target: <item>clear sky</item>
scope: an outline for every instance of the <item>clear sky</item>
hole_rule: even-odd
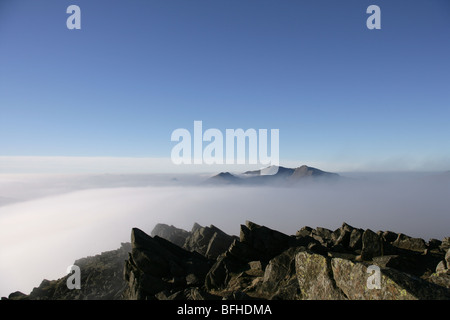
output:
[[[0,156],[168,158],[174,143],[170,141],[171,132],[180,127],[192,130],[194,120],[202,120],[204,128],[280,129],[280,161],[339,164],[348,169],[374,166],[381,171],[395,165],[398,169],[450,170],[450,0],[307,0],[191,0],[0,0]],[[372,4],[380,5],[382,30],[368,30],[366,8]],[[81,7],[81,30],[68,30],[66,9],[71,3]]]

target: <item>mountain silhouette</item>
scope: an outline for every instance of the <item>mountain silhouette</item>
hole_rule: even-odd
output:
[[[208,179],[205,183],[220,184],[218,185],[227,184],[227,185],[234,184],[257,185],[291,185],[302,181],[329,180],[335,180],[341,177],[336,173],[327,172],[322,170],[304,165],[297,168],[288,168],[280,166],[272,166],[258,170],[248,171],[238,175],[235,175],[228,172],[222,172]]]

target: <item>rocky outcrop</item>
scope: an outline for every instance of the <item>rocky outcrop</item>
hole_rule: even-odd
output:
[[[383,255],[382,249],[383,247],[382,238],[371,230],[367,228],[362,235],[362,245],[361,256],[362,260],[369,260],[373,258],[374,257]]]
[[[295,256],[296,274],[301,294],[300,295],[303,300],[316,300],[320,299],[331,300],[340,300],[346,298],[338,286],[336,286],[335,280],[333,278],[331,264],[331,259],[324,255],[307,252],[300,252]]]
[[[209,227],[203,227],[195,222],[192,230],[189,232],[175,227],[164,224],[157,224],[151,233],[151,236],[157,236],[165,239],[189,251],[195,251],[208,258],[215,259],[222,253],[226,251],[237,237],[229,235],[213,225]]]
[[[301,298],[298,280],[296,274],[295,257],[298,252],[305,249],[302,247],[293,247],[283,252],[279,255],[270,260],[265,269],[262,283],[259,292],[260,296],[264,296],[269,299],[280,300],[297,300]]]
[[[422,299],[450,299],[450,250],[447,239],[426,241],[390,231],[375,231],[355,228],[345,223],[334,231],[326,228],[303,227],[294,235],[290,236],[270,228],[248,221],[241,227],[239,237],[228,235],[213,225],[204,228],[196,223],[190,232],[168,225],[158,224],[150,235],[137,228],[133,228],[131,234],[131,244],[124,244],[117,250],[78,260],[74,263],[81,267],[81,290],[67,290],[66,277],[52,281],[45,280],[28,295],[18,292],[10,294],[9,299],[127,299],[168,300],[199,300],[222,299],[228,300],[271,299],[293,300],[306,299],[360,300],[365,299],[409,300]]]
[[[75,261],[74,264],[80,267],[81,289],[77,289],[69,290],[67,286],[67,280],[70,275],[51,281],[44,279],[39,286],[34,288],[29,295],[24,294],[20,292],[16,292],[9,295],[8,298],[14,300],[119,300],[124,298],[122,294],[127,285],[127,281],[123,277],[124,262],[128,257],[128,253],[131,248],[130,243],[122,243],[120,249],[104,252],[96,256],[83,258]]]
[[[429,278],[430,281],[439,285],[444,286],[450,288],[450,249],[447,249],[446,255],[445,255],[444,259],[440,261],[436,267],[435,273],[432,274]]]
[[[345,299],[358,300],[389,300],[446,299],[450,299],[450,290],[406,273],[390,268],[380,267],[380,282],[379,289],[368,286],[367,283],[369,276],[375,275],[368,270],[369,263],[356,262],[345,259],[337,258],[331,260],[331,274],[335,283],[337,288],[344,294]],[[377,266],[376,262],[372,264]]]
[[[185,230],[177,228],[172,225],[170,226],[166,224],[162,224],[158,223],[154,228],[151,233],[151,237],[157,236],[165,239],[181,247],[183,247],[184,244],[186,240],[190,235],[191,233]]]
[[[426,244],[424,240],[419,238],[414,238],[407,236],[403,234],[399,234],[397,238],[392,244],[394,246],[398,248],[416,252],[423,253],[427,248]]]
[[[443,251],[448,251],[446,250],[450,249],[450,237],[445,237],[441,243],[441,244],[439,248]]]
[[[153,237],[149,236],[139,229],[133,227],[131,235],[131,252],[128,259],[125,264],[124,275],[124,279],[129,283],[124,293],[124,298],[129,299],[141,299],[146,300],[153,299],[157,299],[157,296],[164,293],[167,297],[179,291],[184,291],[187,287],[196,286],[203,284],[205,276],[210,267],[208,259],[195,252],[189,252],[170,242],[157,236]]]
[[[241,228],[239,241],[235,240],[227,251],[218,257],[216,262],[211,269],[206,277],[205,285],[208,290],[230,290],[243,283],[256,281],[255,277],[247,274],[248,266],[251,261],[260,261],[261,265],[266,265],[270,264],[271,259],[275,257],[291,247],[296,247],[316,241],[308,236],[304,239],[286,235],[275,230],[247,221],[245,225],[241,225]]]
[[[234,236],[231,236],[223,232],[223,231],[212,225],[209,227],[202,227],[196,224],[190,234],[186,239],[183,248],[190,251],[195,251],[207,257],[208,258],[215,259],[229,248],[232,243],[238,237]]]

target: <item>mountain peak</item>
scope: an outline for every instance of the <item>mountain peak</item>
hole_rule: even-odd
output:
[[[337,178],[340,176],[335,173],[326,172],[319,169],[303,165],[296,168],[290,168],[279,166],[270,166],[259,170],[247,171],[242,174],[237,176],[227,172],[222,172],[208,179],[208,182],[223,184],[240,184],[263,185],[275,185],[292,184],[305,178],[313,179],[318,178]]]
[[[207,181],[207,182],[217,184],[237,184],[239,183],[241,179],[228,172],[222,172],[218,174],[209,178]]]
[[[294,169],[288,168],[281,166],[277,166],[273,165],[259,170],[249,171],[242,173],[245,175],[253,175],[257,176],[266,175],[288,175],[293,173]]]
[[[339,175],[335,173],[326,172],[316,168],[306,166],[306,165],[299,166],[301,167],[296,168],[292,174],[293,179],[294,178],[309,177],[316,177],[323,176],[321,177],[327,176],[332,177],[336,177]]]

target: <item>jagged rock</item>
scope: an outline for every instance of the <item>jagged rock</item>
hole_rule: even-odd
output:
[[[381,267],[389,267],[397,269],[402,266],[403,263],[402,258],[398,255],[384,255],[386,256],[381,256],[373,257],[372,259],[372,263]]]
[[[153,238],[137,228],[132,229],[131,243],[123,244],[120,249],[77,260],[73,263],[81,268],[81,290],[69,290],[66,285],[67,276],[57,280],[45,280],[27,296],[19,292],[10,294],[8,298],[13,300],[46,299],[139,299],[176,300],[251,299],[450,299],[450,274],[449,267],[450,249],[443,251],[447,244],[448,238],[441,242],[430,240],[427,247],[422,239],[416,239],[388,231],[375,233],[369,229],[365,230],[354,228],[345,223],[334,232],[324,228],[313,229],[306,227],[299,230],[295,236],[289,236],[278,231],[248,221],[241,227],[240,238],[229,236],[213,226],[205,227],[195,224],[190,232],[165,225],[156,225]],[[381,289],[367,289],[368,264],[379,266],[381,273]],[[180,247],[181,239],[188,234],[183,244],[192,251]]]
[[[191,273],[187,275],[186,275],[185,279],[187,287],[188,286],[199,286],[203,284],[201,280],[195,274]]]
[[[442,258],[442,255],[430,254],[426,255],[420,254],[416,252],[411,252],[407,251],[405,252],[399,252],[395,255],[388,255],[375,257],[372,259],[372,263],[380,266],[381,267],[386,267],[393,268],[399,271],[407,273],[417,277],[426,278],[434,272],[437,264]]]
[[[201,224],[200,226],[197,222],[195,222],[191,230],[191,233],[193,233],[198,229],[202,228]]]
[[[447,269],[445,272],[435,273],[430,276],[427,280],[442,287],[444,287],[450,289],[450,271]]]
[[[219,255],[227,250],[233,241],[238,237],[228,235],[215,226],[204,227],[195,222],[191,232],[164,224],[157,224],[151,233],[151,236],[157,236],[165,239],[189,251],[195,251],[211,259],[216,259]]]
[[[367,230],[365,230],[362,236],[362,247],[361,258],[364,260],[371,260],[373,257],[382,255],[382,248],[381,237],[368,228]]]
[[[248,243],[235,240],[231,245],[228,250],[229,256],[234,258],[236,261],[240,261],[240,263],[246,263],[252,261],[257,260],[262,258],[259,253],[260,252],[255,251]],[[266,262],[266,260],[263,261]]]
[[[442,242],[440,246],[440,248],[443,252],[447,252],[448,249],[450,249],[450,237],[445,237]]]
[[[447,271],[448,270],[446,261],[444,260],[443,260],[439,262],[436,268],[436,273],[442,273]]]
[[[317,227],[316,229],[312,231],[310,236],[314,239],[316,240],[322,245],[326,247],[330,246],[332,242],[332,231],[328,229],[320,227]]]
[[[331,240],[331,237],[332,231],[326,228],[318,227],[317,227],[315,231],[315,233],[321,237],[322,238],[327,240]]]
[[[332,273],[337,286],[340,288],[347,298],[354,300],[376,299],[389,300],[405,300],[428,299],[450,299],[450,291],[447,289],[421,279],[390,268],[380,268],[380,289],[369,289],[367,285],[369,275],[367,271],[368,264],[364,263],[350,261],[345,259],[333,258],[331,262],[332,268]]]
[[[342,226],[338,229],[333,232],[331,236],[331,239],[335,247],[336,246],[341,246],[342,248],[346,248],[349,246],[350,238],[352,232],[354,228],[351,226],[344,222]]]
[[[196,251],[201,254],[211,259],[215,259],[221,254],[227,250],[231,244],[236,238],[225,233],[218,228],[212,225],[209,227],[202,227],[198,225],[194,225],[194,226],[190,236],[186,240],[183,246],[187,250],[192,251]]]
[[[2,297],[1,300],[29,300],[29,296],[19,291],[17,291],[12,293],[6,298],[7,297]]]
[[[249,269],[249,263],[260,258],[259,254],[255,251],[246,243],[235,240],[230,247],[228,251],[219,256],[214,264],[211,268],[206,276],[205,282],[205,286],[208,290],[217,289],[222,289],[226,288],[231,279],[235,278],[243,272]]]
[[[186,279],[188,275],[193,275],[201,281],[202,283],[209,268],[209,264],[206,258],[197,253],[187,251],[168,241],[157,236],[152,238],[137,228],[133,228],[131,235],[131,244],[132,248],[130,256],[125,265],[125,278],[128,282],[128,287],[125,293],[125,297],[129,299],[155,299],[158,292],[166,290],[173,290],[185,287],[187,283]]]
[[[394,246],[401,249],[418,252],[423,253],[427,248],[426,244],[424,240],[419,238],[412,238],[403,234],[399,234],[397,238],[392,244]]]
[[[186,240],[183,246],[185,250],[191,251],[195,251],[205,256],[210,241],[215,232],[215,226],[209,227],[197,227],[192,233]]]
[[[207,290],[218,289],[224,288],[230,278],[228,270],[230,269],[228,264],[233,264],[233,259],[229,259],[229,255],[228,257],[226,253],[217,258],[216,262],[211,268],[206,276],[205,281],[205,286]]]
[[[317,242],[311,242],[307,245],[307,249],[312,252],[319,254],[326,255],[329,251],[330,250],[326,247]],[[339,248],[340,249],[344,250],[344,248],[339,245],[340,246],[334,246],[333,249]]]
[[[391,243],[395,241],[397,239],[398,235],[397,233],[390,231],[386,231],[382,233],[383,240],[387,243]]]
[[[50,281],[46,279],[44,279],[39,286],[40,287],[35,287],[30,294],[30,299],[36,300],[47,299],[51,299],[53,296],[58,283],[58,281],[56,280]]]
[[[296,244],[296,238],[291,237],[278,231],[247,221],[245,226],[241,224],[240,242],[245,243],[255,251],[264,259],[261,260],[269,260],[279,254],[290,246]]]
[[[236,238],[237,237],[230,236],[226,234],[219,230],[220,231],[216,231],[209,242],[206,252],[206,257],[213,259],[216,259],[217,257],[228,249],[232,243]]]
[[[240,241],[234,241],[226,253],[218,257],[216,262],[206,276],[205,285],[208,290],[222,288],[226,287],[229,281],[236,275],[246,270],[250,261],[259,260],[266,265],[270,260],[290,247],[295,247],[308,244],[311,238],[307,237],[297,239],[297,238],[288,236],[282,233],[254,223],[247,221],[245,226],[241,224]]]
[[[249,270],[245,272],[253,276],[263,276],[264,274],[265,267],[264,267],[262,262],[260,261],[251,261],[248,263],[249,269]]]
[[[313,230],[313,229],[307,226],[304,227],[303,227],[298,231],[296,233],[296,237],[301,237],[310,236]]]
[[[442,241],[435,239],[430,239],[427,245],[428,249],[432,250],[437,249],[442,245]]]
[[[436,267],[435,273],[436,272],[437,274],[446,273],[450,273],[450,249],[448,249],[446,254],[444,258],[444,260],[440,261]]]
[[[257,288],[259,288],[262,281],[262,276],[257,276],[253,275],[246,270],[239,273],[230,273],[231,277],[227,284],[226,288],[221,293],[227,295],[230,293],[237,292],[242,292],[250,296],[255,296],[255,292]]]
[[[81,273],[81,290],[68,290],[66,282],[69,275],[56,280],[43,280],[40,285],[32,290],[30,294],[25,296],[19,295],[12,297],[12,299],[43,300],[115,300],[123,298],[122,294],[127,284],[122,275],[124,263],[128,256],[128,252],[132,249],[130,243],[122,243],[120,248],[116,250],[107,251],[95,256],[78,259],[73,264],[80,267]]]
[[[300,299],[300,291],[295,268],[295,257],[297,253],[306,249],[301,247],[299,248],[290,248],[279,255],[271,259],[265,270],[262,285],[260,291],[265,294],[270,293],[268,297],[269,299],[290,300],[296,300]]]
[[[162,224],[158,223],[154,228],[151,233],[151,237],[158,236],[167,240],[181,247],[183,247],[184,244],[186,240],[190,235],[191,233],[182,229],[177,228],[172,225],[170,226],[166,224]]]
[[[297,278],[299,286],[301,299],[308,300],[315,300],[319,299],[332,300],[338,300],[345,299],[345,297],[339,288],[337,288],[333,279],[330,258],[310,252],[303,251],[296,254],[295,259],[295,265]]]
[[[356,228],[352,230],[350,234],[349,244],[349,248],[353,250],[361,250],[362,248],[362,236],[364,231],[361,229],[356,229]]]
[[[356,260],[357,256],[354,254],[349,253],[345,253],[329,251],[328,253],[327,251],[327,256],[333,258],[338,257],[336,258],[341,258],[353,261],[354,260]],[[323,255],[325,254],[323,253],[318,253]]]

